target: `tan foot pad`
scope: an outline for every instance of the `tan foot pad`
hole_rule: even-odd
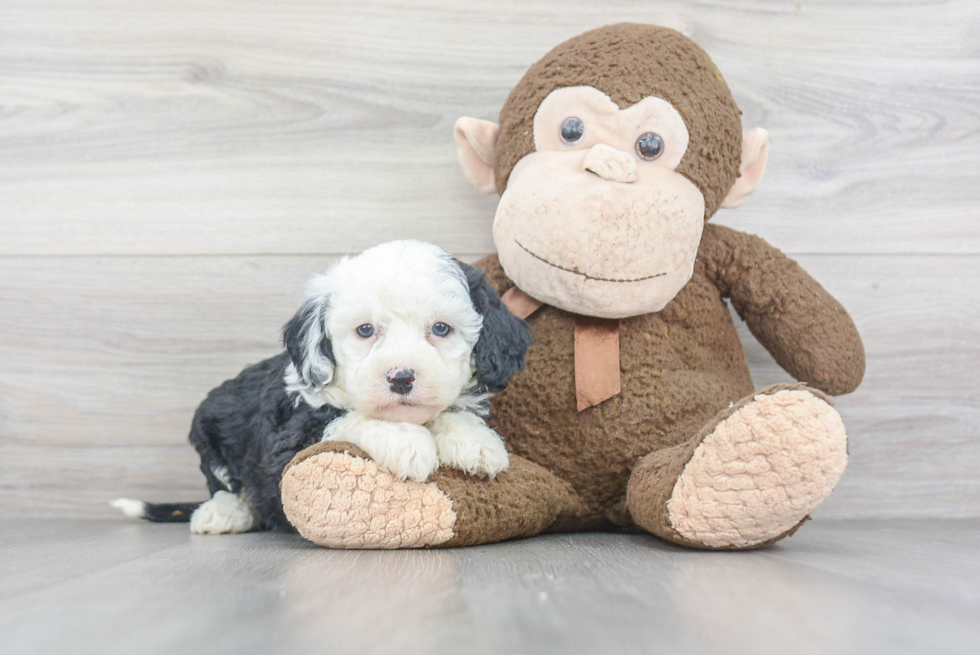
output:
[[[840,416],[828,403],[805,390],[789,388],[770,395],[758,395],[716,426],[697,448],[675,485],[667,506],[671,525],[684,538],[715,548],[743,548],[764,543],[786,533],[806,517],[831,491],[846,467],[847,457],[847,437]]]
[[[398,481],[374,462],[339,452],[326,452],[309,457],[291,466],[284,472],[281,486],[283,506],[289,519],[305,538],[319,545],[335,548],[386,549],[432,546],[447,542],[452,536],[456,518],[451,502],[435,484]]]

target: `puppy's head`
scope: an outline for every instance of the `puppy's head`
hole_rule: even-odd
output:
[[[451,406],[474,408],[492,392],[501,390],[514,372],[520,369],[531,338],[526,324],[509,313],[479,270],[459,262],[435,245],[414,241],[397,241],[376,246],[355,257],[343,259],[325,274],[314,277],[308,284],[302,306],[283,331],[283,340],[292,363],[286,375],[287,388],[315,406],[329,404],[362,412],[377,419],[423,424]]]

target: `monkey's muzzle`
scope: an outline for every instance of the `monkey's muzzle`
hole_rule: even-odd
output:
[[[587,154],[583,165],[585,170],[591,172],[608,181],[631,183],[636,181],[637,177],[636,160],[629,154],[605,144],[600,143],[593,146]]]

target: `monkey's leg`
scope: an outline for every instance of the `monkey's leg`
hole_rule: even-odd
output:
[[[682,444],[654,452],[640,459],[633,471],[628,485],[627,506],[635,523],[664,539],[683,545],[711,549],[748,549],[767,545],[794,533],[813,509],[829,495],[845,468],[847,459],[847,438],[841,418],[822,393],[802,385],[775,385],[752,394],[716,416],[695,437]]]
[[[401,548],[473,545],[535,535],[546,529],[570,502],[570,489],[546,469],[511,454],[509,468],[491,480],[467,475],[441,466],[425,483],[397,480],[356,446],[342,442],[322,442],[300,452],[284,470],[281,485],[283,506],[287,517],[303,536],[316,544],[336,548]]]

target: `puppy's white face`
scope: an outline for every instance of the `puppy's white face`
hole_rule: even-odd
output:
[[[325,275],[314,279],[307,290],[307,300],[318,295],[325,299],[322,305],[322,318],[335,361],[331,380],[319,391],[318,396],[333,405],[357,410],[375,419],[422,424],[429,421],[453,403],[474,378],[471,354],[480,334],[483,319],[472,304],[464,275],[449,255],[434,245],[411,241],[385,243],[352,258],[345,258]]]

